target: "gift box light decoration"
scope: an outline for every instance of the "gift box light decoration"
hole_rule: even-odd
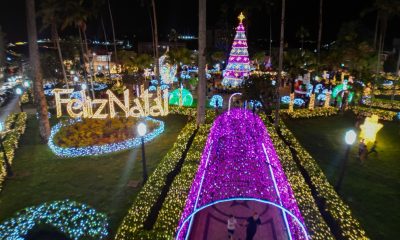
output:
[[[56,135],[64,125],[61,122],[52,127],[48,143],[49,148],[58,156],[63,157],[91,156],[105,154],[120,151],[137,147],[141,145],[141,137],[137,137],[128,139],[120,142],[98,145],[83,147],[60,147],[54,142],[54,138]],[[144,142],[148,142],[154,139],[164,131],[164,122],[159,120],[154,119],[146,116],[145,120],[150,121],[157,125],[158,125],[153,131],[146,134],[143,138]],[[69,126],[81,120],[79,119],[71,119],[68,123]]]
[[[215,121],[209,135],[202,155],[200,164],[189,193],[184,210],[178,225],[176,239],[184,239],[190,232],[192,223],[191,214],[197,210],[209,204],[230,199],[258,199],[271,202],[271,205],[279,206],[286,211],[281,211],[287,233],[290,239],[308,239],[307,231],[304,226],[304,222],[291,188],[283,171],[280,161],[265,127],[261,119],[250,111],[242,109],[233,109],[218,117]],[[286,210],[292,213],[287,214]]]
[[[243,24],[244,15],[241,13],[238,18],[240,23],[236,29],[236,34],[233,42],[232,47],[226,68],[224,72],[224,78],[222,82],[224,86],[236,87],[241,85],[244,79],[249,76],[250,68],[250,63],[249,59],[247,41]]]
[[[105,239],[108,235],[108,219],[106,215],[98,212],[87,205],[68,200],[62,200],[49,203],[45,203],[38,206],[26,208],[16,214],[16,216],[0,224],[0,233],[1,239],[12,240],[23,240],[30,230],[36,226],[41,224],[53,226],[59,231],[67,235],[71,239],[76,240],[81,239],[84,237],[89,237],[92,239]]]

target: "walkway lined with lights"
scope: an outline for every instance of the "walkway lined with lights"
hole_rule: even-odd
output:
[[[202,217],[201,211],[197,217],[195,213],[206,206],[211,206],[215,203],[214,208],[220,208],[221,201],[253,199],[251,200],[261,200],[277,210],[278,215],[273,217],[278,222],[282,222],[283,224],[276,223],[280,232],[276,235],[285,236],[277,239],[307,239],[306,229],[291,188],[282,169],[280,162],[264,125],[260,118],[249,111],[241,109],[234,109],[223,114],[216,119],[207,140],[199,168],[192,185],[177,231],[177,239],[188,239],[193,229],[198,229],[204,222],[200,223],[197,219]],[[217,230],[226,233],[226,228]]]

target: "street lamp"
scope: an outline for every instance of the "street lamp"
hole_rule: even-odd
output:
[[[141,137],[142,149],[142,158],[143,176],[143,185],[147,180],[147,169],[146,165],[145,150],[144,139],[144,135],[145,135],[147,131],[147,127],[145,123],[141,122],[142,123],[139,123],[137,127],[137,131],[140,137]]]
[[[23,89],[21,87],[17,87],[15,90],[15,93],[18,95],[19,101],[20,112],[23,112],[23,109],[21,101],[21,97],[23,93]]]
[[[339,178],[336,183],[335,188],[336,191],[339,192],[344,176],[347,164],[349,157],[349,155],[351,148],[355,141],[357,137],[357,135],[355,131],[353,130],[348,130],[345,135],[345,141],[347,145],[347,146],[344,159],[342,162]]]
[[[0,122],[0,150],[3,154],[4,162],[3,161],[5,172],[6,170],[6,176],[8,177],[12,177],[13,175],[12,168],[11,170],[11,165],[9,161],[3,144],[4,136],[4,134],[8,131],[5,131],[5,127],[3,122]]]

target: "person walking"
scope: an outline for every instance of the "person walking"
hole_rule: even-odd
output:
[[[376,149],[377,145],[377,141],[375,141],[372,146],[369,152],[368,153],[368,154],[373,153],[379,154],[378,153],[378,151]]]
[[[237,222],[236,218],[232,215],[230,215],[228,220],[227,223],[228,239],[231,240],[233,239],[233,237],[235,230]]]
[[[254,212],[252,217],[247,218],[247,222],[244,224],[247,226],[246,233],[246,240],[253,240],[254,237],[257,231],[257,226],[261,224],[261,221],[257,212]]]

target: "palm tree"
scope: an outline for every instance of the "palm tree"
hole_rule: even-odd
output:
[[[2,71],[5,64],[6,57],[5,52],[5,35],[6,35],[2,30],[1,24],[0,26],[0,71]]]
[[[112,30],[113,36],[114,56],[115,54],[115,62],[118,62],[118,58],[116,45],[115,32],[113,17],[111,9],[110,2],[111,1],[107,0],[109,13],[110,17]]]
[[[199,53],[198,57],[199,61],[198,74],[199,79],[198,92],[197,115],[196,121],[198,125],[204,124],[205,120],[205,116],[206,84],[206,74],[205,70],[206,66],[206,0],[199,0],[199,36],[198,43]]]
[[[59,23],[56,16],[58,16],[62,10],[63,6],[61,5],[62,1],[52,0],[46,0],[42,2],[41,6],[41,10],[39,11],[39,15],[41,15],[43,24],[44,24],[43,28],[46,28],[50,26],[52,34],[51,34],[53,39],[52,39],[57,49],[59,61],[60,61],[64,82],[66,83],[67,88],[69,88],[69,86],[65,68],[64,63],[63,57],[60,45],[60,41],[58,31]]]
[[[300,26],[300,27],[296,33],[296,37],[300,39],[301,47],[302,51],[304,48],[304,42],[305,38],[309,37],[310,36],[309,32],[304,26]]]
[[[30,64],[33,71],[34,78],[34,85],[35,103],[37,110],[39,114],[39,131],[41,139],[43,143],[47,143],[50,132],[50,126],[48,117],[47,104],[43,88],[43,82],[41,68],[40,63],[38,46],[37,41],[36,16],[35,7],[35,0],[26,0],[27,22],[28,38],[29,50]]]
[[[151,2],[153,13],[153,23],[154,31],[153,38],[154,36],[155,54],[155,58],[154,60],[156,69],[155,74],[157,79],[159,79],[160,73],[159,65],[159,61],[158,40],[158,26],[157,22],[156,9],[155,0],[151,0]]]
[[[321,45],[322,33],[323,15],[323,0],[320,0],[319,9],[319,25],[318,32],[317,49],[317,75],[319,75],[320,66],[320,61]],[[313,85],[313,93],[315,89]]]
[[[181,64],[186,65],[186,64],[190,64],[192,59],[191,58],[191,54],[192,54],[190,50],[186,48],[176,48],[167,52],[167,59],[166,57],[167,62],[171,64],[172,65],[177,65],[177,76],[180,81],[180,73],[182,69]]]
[[[276,99],[275,118],[275,128],[278,128],[279,124],[279,120],[280,100],[280,94],[279,92],[281,81],[282,76],[281,76],[283,68],[283,58],[284,38],[284,34],[285,14],[285,0],[282,0],[281,19],[281,26],[280,39],[279,58],[278,69],[277,80],[276,85],[277,83],[276,92]]]
[[[92,67],[90,67],[90,59],[89,54],[88,43],[86,33],[86,24],[89,19],[94,17],[99,11],[100,7],[103,3],[103,1],[90,1],[81,0],[77,1],[67,1],[64,13],[63,19],[62,30],[69,26],[74,26],[78,28],[79,34],[81,41],[81,46],[83,58],[84,65],[88,64],[91,75],[91,89],[92,97],[95,98],[94,91],[93,81],[94,75]],[[85,75],[87,71],[85,67],[85,71]],[[83,35],[83,41],[81,40]]]

